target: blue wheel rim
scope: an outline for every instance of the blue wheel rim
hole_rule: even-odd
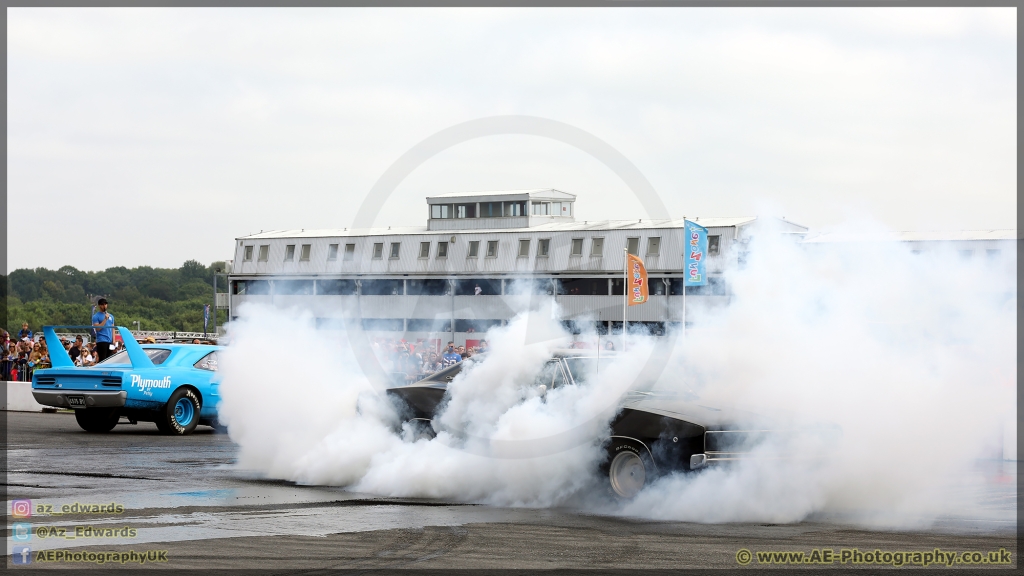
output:
[[[182,426],[188,426],[194,417],[195,410],[191,401],[186,398],[181,398],[176,404],[174,408],[174,417],[178,424]]]

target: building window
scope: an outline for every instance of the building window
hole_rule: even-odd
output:
[[[455,217],[460,219],[469,218],[476,218],[476,206],[475,202],[470,204],[461,204],[455,205]]]
[[[295,253],[295,245],[287,245],[284,258],[284,261],[293,261]]]
[[[406,295],[439,296],[451,295],[451,285],[447,279],[409,279],[406,284]]]
[[[258,260],[260,262],[267,262],[269,259],[269,245],[260,245],[259,249]]]
[[[493,218],[502,216],[502,202],[487,202],[485,203],[480,203],[480,217],[485,218]]]
[[[537,253],[538,257],[547,257],[549,254],[550,239],[540,239],[538,242],[538,248]]]
[[[487,241],[487,248],[486,257],[493,258],[497,256],[498,240]]]
[[[390,245],[390,259],[398,259],[399,257],[400,246],[400,242],[392,242]]]
[[[997,249],[987,249],[986,254],[988,258],[998,258],[1001,254],[1001,250]]]
[[[571,245],[570,256],[581,256],[583,248],[583,238],[576,238],[571,240]]]
[[[474,258],[478,257],[479,245],[479,241],[470,241],[468,249],[468,258]]]
[[[438,204],[434,205],[431,205],[431,218],[436,219],[450,219],[454,217],[454,208],[452,204]]]
[[[300,257],[300,261],[310,261],[311,244],[305,244],[301,246]]]
[[[459,296],[474,295],[501,295],[501,285],[502,281],[499,279],[463,279],[455,281],[455,295]]]
[[[560,278],[555,280],[556,294],[561,295],[608,295],[609,291],[608,278]]]
[[[314,280],[275,280],[273,284],[273,293],[276,295],[313,295],[314,291]]]
[[[551,211],[552,205],[550,202],[532,202],[532,215],[551,215]]]
[[[374,243],[373,248],[373,254],[372,259],[382,259],[383,243]]]
[[[685,295],[710,295],[723,296],[728,294],[728,288],[723,279],[719,276],[709,276],[707,284],[700,286],[689,286],[685,287]],[[681,278],[674,278],[669,280],[669,295],[676,296],[684,294],[684,280]],[[653,286],[654,279],[650,282]]]
[[[430,242],[421,242],[419,250],[419,259],[425,259],[429,257]]]
[[[648,240],[647,252],[647,256],[655,256],[659,255],[660,251],[660,237],[650,237]]]
[[[448,252],[449,242],[438,242],[437,253],[437,258],[447,258]]]
[[[447,332],[451,332],[451,319],[444,320],[426,319],[417,319],[409,318],[406,323],[408,332],[422,332],[435,333],[439,332],[443,333]]]
[[[337,260],[338,250],[339,244],[330,244],[328,248],[328,255],[327,257],[328,261],[333,261]]]
[[[360,291],[362,295],[404,295],[404,281],[391,279],[372,279],[370,280],[362,280]]]
[[[720,243],[721,235],[708,235],[708,256],[720,254]]]
[[[508,217],[523,216],[527,215],[526,207],[526,203],[524,200],[519,202],[507,202],[503,203],[504,209],[504,216]]]
[[[355,295],[357,292],[357,287],[354,280],[348,279],[331,279],[327,280],[316,280],[316,295]]]
[[[251,261],[253,253],[253,246],[249,245],[244,247],[244,254],[243,261]]]
[[[604,238],[592,238],[592,244],[591,257],[599,257],[603,256],[603,248]]]
[[[959,250],[958,252],[960,257],[963,259],[967,259],[971,258],[973,251],[974,250]]]
[[[518,257],[528,257],[529,255],[530,243],[530,239],[519,239],[519,250]]]
[[[638,255],[639,238],[627,238],[627,252],[632,255]]]
[[[345,248],[344,259],[346,261],[350,261],[354,260],[355,244],[346,244]]]
[[[234,288],[234,293],[238,295],[270,295],[270,285],[269,281],[263,280],[249,280],[247,281],[236,281]]]

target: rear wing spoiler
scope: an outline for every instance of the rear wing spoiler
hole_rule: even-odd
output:
[[[65,329],[96,329],[90,325],[56,325],[43,327],[44,335],[49,352],[52,368],[61,368],[74,367],[74,364],[54,330],[58,328]],[[115,326],[121,336],[130,361],[134,368],[147,368],[155,366],[128,329],[122,326]]]

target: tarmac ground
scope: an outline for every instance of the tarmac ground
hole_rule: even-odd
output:
[[[236,448],[227,435],[202,426],[188,437],[163,436],[152,423],[120,424],[109,434],[88,434],[79,429],[72,414],[7,412],[7,567],[20,569],[97,568],[83,553],[103,551],[160,551],[146,567],[279,573],[389,569],[446,570],[651,569],[765,568],[755,554],[745,564],[743,552],[846,550],[988,552],[1006,551],[1016,567],[1016,463],[989,462],[991,483],[983,487],[988,508],[974,517],[944,519],[921,531],[868,530],[838,521],[810,521],[793,524],[696,524],[601,516],[570,509],[511,509],[433,500],[380,498],[335,487],[304,486],[255,478],[234,468]],[[16,566],[15,547],[30,546],[33,563]],[[31,518],[12,517],[19,500],[31,500]],[[138,569],[138,561],[104,564],[103,568]],[[112,505],[115,510],[81,511],[82,505]],[[856,567],[838,560],[826,565],[838,569]],[[15,537],[26,529],[33,535],[26,541]]]

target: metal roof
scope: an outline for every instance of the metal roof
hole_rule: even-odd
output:
[[[806,239],[806,243],[876,242],[959,241],[1014,240],[1019,238],[1017,229],[990,229],[988,230],[944,230],[922,231],[869,232],[861,233],[839,232],[825,232]]]
[[[428,202],[433,199],[448,198],[491,196],[524,196],[528,198],[538,197],[545,198],[554,198],[572,200],[576,199],[576,195],[554,189],[532,189],[510,190],[474,191],[449,193],[426,197]]]
[[[274,230],[238,237],[236,240],[253,239],[337,237],[429,234],[434,236],[440,233],[456,235],[465,234],[522,232],[558,232],[641,229],[683,228],[685,219],[660,220],[646,219],[632,220],[578,220],[566,222],[546,222],[518,230],[511,230],[507,228],[433,231],[424,226],[351,229],[326,229]],[[737,227],[746,225],[756,221],[757,217],[696,217],[691,220],[705,227]],[[806,227],[787,221],[782,221],[806,232]]]

